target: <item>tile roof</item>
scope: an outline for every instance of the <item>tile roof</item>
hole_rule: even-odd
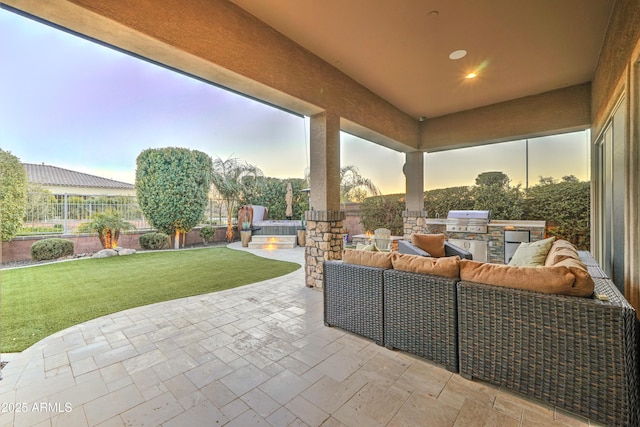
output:
[[[23,163],[27,176],[28,182],[44,185],[55,186],[85,187],[98,188],[127,189],[131,189],[136,188],[131,184],[122,182],[57,167],[51,165]]]

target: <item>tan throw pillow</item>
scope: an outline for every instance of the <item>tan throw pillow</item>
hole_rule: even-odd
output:
[[[578,260],[580,259],[578,252],[574,245],[569,242],[565,240],[557,240],[552,246],[545,260],[545,266],[551,266],[567,258],[572,258]]]
[[[415,246],[429,253],[433,257],[440,258],[438,257],[443,257],[446,255],[444,246],[445,238],[444,234],[420,234],[416,233],[411,235],[411,243]]]
[[[378,252],[348,249],[344,249],[342,253],[342,259],[344,263],[354,264],[381,268],[392,269],[392,258],[395,253],[387,252]]]
[[[565,248],[576,249],[576,246],[570,242],[564,239],[558,239],[554,242],[553,247],[558,248],[563,247]]]
[[[545,266],[552,266],[566,259],[570,259],[579,260],[579,255],[577,251],[572,249],[566,248],[560,248],[558,249],[552,249],[547,256],[545,260]]]
[[[463,259],[460,263],[460,276],[461,280],[488,284],[493,285],[548,293],[553,294],[574,295],[574,288],[575,276],[567,266],[535,267],[512,266],[477,262]]]
[[[515,266],[543,266],[546,258],[551,248],[553,243],[556,239],[555,236],[549,238],[529,243],[521,243],[514,254],[508,265]]]
[[[404,271],[431,275],[452,278],[459,278],[459,269],[460,259],[458,256],[452,257],[446,257],[436,258],[405,254],[397,254],[392,260],[393,269]]]
[[[570,295],[585,297],[589,297],[593,294],[595,286],[594,282],[585,265],[579,260],[571,258],[567,258],[555,264],[556,267],[561,266],[568,267],[569,269],[575,277],[575,281],[572,289]]]

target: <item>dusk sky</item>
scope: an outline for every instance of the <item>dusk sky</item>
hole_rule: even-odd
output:
[[[280,178],[302,178],[308,165],[308,120],[249,99],[0,9],[0,56],[3,60],[0,69],[0,148],[11,152],[25,163],[44,163],[131,183],[135,180],[135,159],[146,148],[174,146],[200,150],[214,157],[237,157],[261,168],[265,175]],[[501,170],[511,177],[514,183],[524,182],[524,143],[509,143],[466,150],[428,154],[426,158],[426,189],[458,185],[472,185],[476,176],[482,171]],[[536,184],[539,175],[560,177],[571,174],[588,180],[588,145],[585,133],[544,138],[530,143],[530,184]],[[341,164],[357,166],[361,174],[373,180],[383,193],[404,192],[403,154],[342,133]]]

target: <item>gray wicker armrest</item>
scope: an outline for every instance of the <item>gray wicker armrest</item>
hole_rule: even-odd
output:
[[[503,386],[607,425],[625,426],[638,425],[638,364],[637,356],[638,322],[635,311],[609,280],[596,278],[596,293],[609,296],[608,302],[595,299],[546,294],[469,282],[458,282],[459,343],[460,372],[463,376],[476,378]]]
[[[385,347],[396,348],[426,358],[442,365],[452,372],[458,372],[457,322],[456,279],[387,269],[384,273],[384,281]]]
[[[445,241],[445,252],[446,256],[460,256],[461,259],[466,259],[471,260],[473,259],[472,254],[472,253],[464,249]]]
[[[340,261],[325,261],[324,266],[324,321],[326,326],[336,326],[351,332],[370,338],[380,345],[384,344],[383,311],[383,275],[384,269],[344,263]]]
[[[406,240],[398,240],[398,253],[405,254],[424,256],[430,257],[431,255],[427,252],[413,245],[410,241]]]

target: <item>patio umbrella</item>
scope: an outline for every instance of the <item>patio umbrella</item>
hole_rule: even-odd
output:
[[[293,216],[292,207],[293,196],[291,183],[290,182],[287,184],[286,197],[286,203],[287,203],[285,216],[289,219]]]

